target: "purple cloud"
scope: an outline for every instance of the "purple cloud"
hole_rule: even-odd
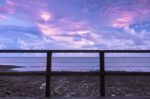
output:
[[[145,26],[144,22],[150,23],[150,5],[149,7],[150,1],[148,0],[60,0],[28,0],[30,1],[24,0],[5,0],[6,3],[0,6],[0,35],[1,37],[9,39],[11,42],[8,42],[1,41],[0,48],[3,49],[5,48],[10,49],[63,49],[61,48],[68,49],[112,49],[150,49],[150,41],[147,36],[149,35],[148,26]],[[13,41],[14,42],[18,42],[13,46],[11,46]]]

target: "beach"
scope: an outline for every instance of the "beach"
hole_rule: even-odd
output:
[[[54,96],[60,96],[69,97],[76,96],[74,97],[81,96],[99,96],[100,87],[100,77],[98,76],[92,76],[86,75],[88,76],[52,76],[51,79],[51,95]],[[45,94],[45,76],[0,76],[0,97],[15,96],[26,96],[24,97],[30,96],[28,97],[37,96],[44,96]],[[106,90],[106,96],[150,96],[150,76],[106,76],[106,82],[105,86]],[[10,69],[14,68],[17,68],[17,66],[0,66],[0,72],[14,72]]]
[[[99,96],[99,77],[97,76],[66,76],[53,76],[51,79],[51,95],[54,96],[62,96],[66,97],[79,96]],[[0,97],[13,96],[26,96],[24,97],[30,96],[28,97],[37,96],[44,96],[45,88],[45,77],[43,76],[0,76]],[[148,76],[108,76],[110,77],[106,77],[106,96],[150,96],[150,77]]]

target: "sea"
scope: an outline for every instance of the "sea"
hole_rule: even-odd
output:
[[[99,58],[97,57],[53,57],[52,60],[52,71],[95,71],[99,70],[100,65]],[[131,71],[136,72],[134,71],[150,72],[150,57],[106,57],[105,60],[105,70],[108,71]],[[19,66],[15,68],[12,68],[12,70],[17,71],[42,71],[46,70],[46,57],[0,57],[0,65]]]

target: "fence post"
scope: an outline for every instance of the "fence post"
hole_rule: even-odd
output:
[[[100,53],[99,51],[99,57],[100,61],[99,59],[100,64],[99,62],[100,66],[100,96],[105,96],[105,54],[102,50]]]
[[[46,71],[46,76],[45,74],[46,78],[46,82],[45,95],[46,97],[50,97],[51,95],[50,85],[52,84],[50,84],[51,80],[51,71],[52,57],[52,52],[47,52],[47,58]]]

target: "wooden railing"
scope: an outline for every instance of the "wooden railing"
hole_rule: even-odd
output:
[[[105,76],[108,75],[120,75],[125,76],[123,75],[140,76],[150,76],[150,72],[119,72],[117,71],[113,72],[109,72],[105,71],[105,54],[108,53],[150,53],[150,50],[0,50],[0,53],[46,53],[47,55],[46,71],[44,72],[0,72],[0,76],[10,76],[17,75],[15,76],[30,75],[45,75],[46,82],[45,95],[46,97],[50,97],[52,95],[50,94],[51,90],[50,88],[51,82],[51,76],[54,75],[62,76],[62,75],[66,76],[75,75],[95,75],[99,75],[100,79],[100,96],[105,96]],[[100,69],[99,72],[52,72],[51,68],[52,66],[52,54],[55,53],[99,53],[99,65]]]

